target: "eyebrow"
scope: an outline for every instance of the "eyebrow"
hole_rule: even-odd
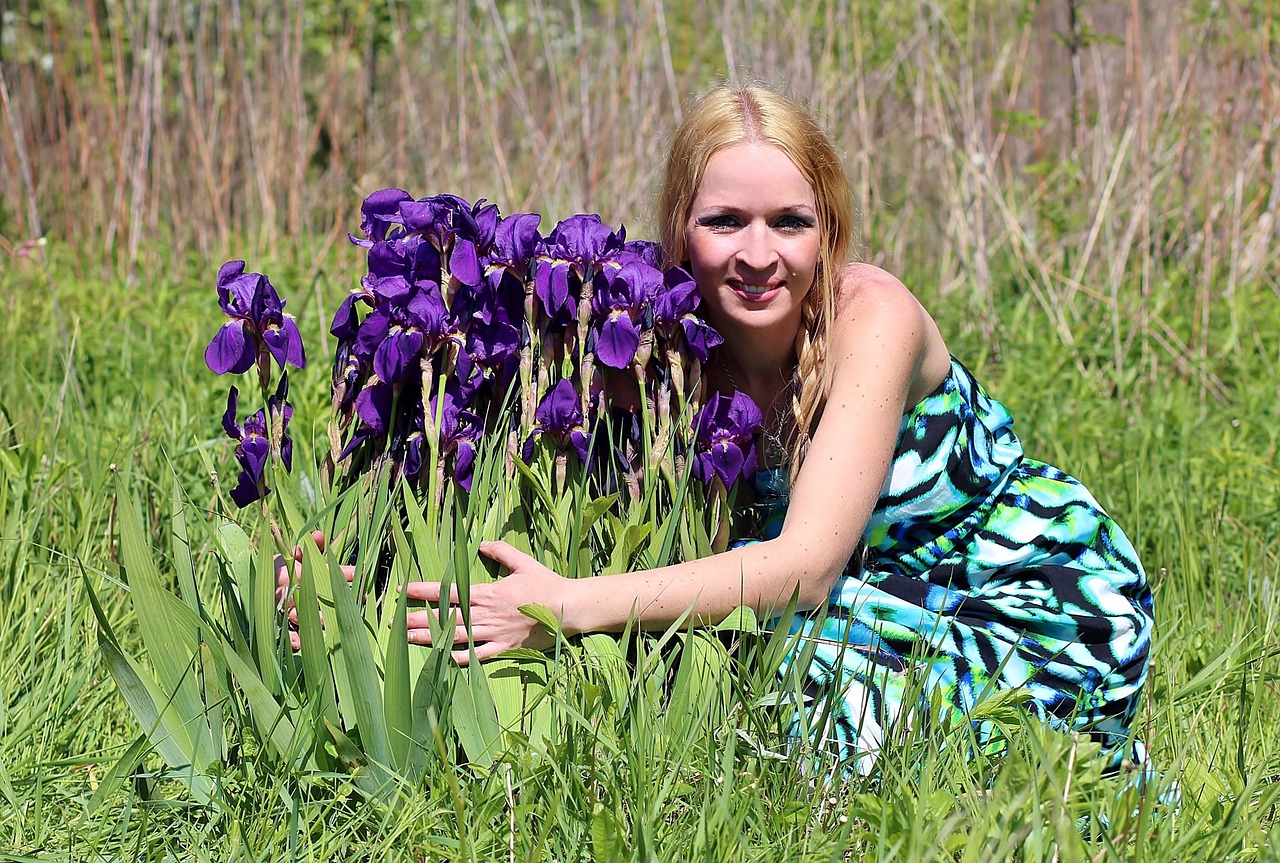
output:
[[[770,212],[777,214],[807,213],[816,215],[816,207],[801,203],[785,205]],[[695,208],[695,212],[718,213],[734,213],[741,212],[743,208],[725,204],[711,204],[701,208]]]

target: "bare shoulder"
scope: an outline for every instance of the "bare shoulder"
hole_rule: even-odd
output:
[[[870,264],[860,263],[851,263],[844,266],[836,285],[836,309],[838,318],[845,317],[847,312],[856,309],[865,312],[877,307],[890,314],[896,313],[910,316],[924,313],[924,309],[912,294],[898,278],[887,271]]]
[[[864,350],[885,351],[899,355],[910,371],[909,398],[928,392],[946,376],[950,366],[950,354],[934,319],[907,287],[894,275],[872,264],[850,263],[842,271],[836,287],[835,318],[832,329],[832,348],[838,361],[841,354],[860,355]]]
[[[914,335],[922,340],[921,345],[937,332],[931,317],[915,297],[897,277],[882,269],[871,264],[851,263],[844,268],[836,285],[834,335],[853,333],[864,336],[870,332],[888,329],[898,336],[909,339]]]

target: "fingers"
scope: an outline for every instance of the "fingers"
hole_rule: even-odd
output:
[[[274,559],[274,567],[276,578],[277,596],[277,600],[282,599],[281,592],[289,587],[290,581],[289,570],[285,558],[281,555],[276,555]]]
[[[326,545],[326,537],[322,531],[317,530],[312,532],[312,538],[319,551],[323,552]],[[301,561],[303,552],[301,546],[295,545],[293,548],[293,556],[296,561]]]
[[[439,623],[439,616],[436,611],[430,610],[411,612],[406,615],[406,622],[409,630],[425,630]],[[450,619],[446,617],[445,625],[452,624],[456,626],[463,626],[464,620],[459,609],[454,609]]]
[[[490,642],[476,645],[474,649],[476,661],[484,661],[498,655],[507,650],[509,646],[496,642]],[[454,662],[461,667],[467,667],[470,663],[471,651],[466,650],[451,651],[451,656]]]
[[[508,543],[501,541],[490,541],[479,544],[479,552],[512,571],[522,566],[532,563],[537,564],[536,560]]]
[[[404,588],[408,598],[433,604],[439,603],[441,598],[441,584],[437,582],[409,582]],[[454,606],[460,602],[457,585],[450,586],[448,602]]]
[[[430,628],[412,628],[407,631],[407,639],[411,644],[429,646],[434,643]],[[467,629],[460,624],[453,627],[452,636],[449,643],[454,644],[466,644],[468,637]]]

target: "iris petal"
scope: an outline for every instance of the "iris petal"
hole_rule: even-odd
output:
[[[471,492],[475,457],[475,449],[469,440],[464,440],[459,442],[456,452],[454,471],[454,478],[465,491]]]
[[[270,455],[270,445],[266,438],[254,435],[248,437],[237,447],[236,454],[237,460],[248,476],[255,482],[263,476],[266,464]]]
[[[233,385],[229,391],[227,408],[223,416],[222,425],[228,437],[238,441],[243,437],[243,431],[236,421],[238,406],[238,389]]]
[[[729,442],[722,442],[713,447],[710,452],[710,460],[714,470],[727,487],[731,486],[740,476],[745,459],[741,450],[736,444]]]
[[[284,315],[280,326],[264,329],[263,338],[271,354],[283,368],[288,364],[300,369],[305,368],[306,363],[302,338],[295,322],[291,316]]]
[[[398,383],[404,380],[412,370],[416,370],[418,356],[423,344],[423,334],[419,331],[393,328],[375,353],[373,361],[374,372],[383,382]]]
[[[240,472],[238,485],[229,494],[239,508],[243,508],[260,498],[261,494],[259,487],[245,472]]]
[[[246,266],[245,261],[241,260],[232,260],[224,263],[219,270],[216,283],[218,287],[222,287],[235,278],[241,275],[244,271]]]
[[[466,285],[475,286],[481,284],[482,276],[476,246],[472,241],[461,237],[457,237],[450,257],[450,271],[459,281]]]
[[[607,366],[618,369],[625,369],[632,363],[640,344],[640,335],[629,315],[625,313],[613,313],[601,326],[596,344],[596,357]]]
[[[378,434],[384,434],[388,427],[393,393],[391,385],[380,382],[370,382],[365,385],[355,402],[356,412],[360,419]]]
[[[240,319],[233,319],[224,324],[215,335],[205,352],[205,362],[210,369],[217,374],[233,373],[238,374],[247,371],[253,366],[256,354],[254,341],[246,336],[244,329],[245,322]]]

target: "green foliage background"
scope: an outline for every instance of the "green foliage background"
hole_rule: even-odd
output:
[[[484,859],[1267,860],[1280,770],[1277,628],[1280,618],[1280,471],[1277,467],[1280,300],[1273,236],[1278,199],[1275,16],[1271,3],[1051,2],[816,3],[440,2],[226,4],[100,0],[86,3],[6,2],[0,10],[0,65],[6,95],[0,135],[0,609],[0,856],[21,859]],[[506,210],[539,209],[551,221],[583,209],[651,235],[648,217],[665,135],[675,124],[681,98],[720,76],[749,72],[787,83],[824,114],[855,178],[864,256],[897,272],[935,314],[951,347],[1012,410],[1028,452],[1078,475],[1133,536],[1157,590],[1158,636],[1143,729],[1164,787],[1180,782],[1182,806],[1161,808],[1124,790],[1126,777],[1101,777],[1075,741],[1026,729],[999,761],[966,761],[960,736],[905,734],[885,754],[881,779],[809,784],[772,739],[736,735],[742,717],[707,725],[677,748],[661,692],[642,692],[626,727],[602,728],[615,745],[566,734],[551,758],[519,758],[480,774],[444,761],[393,810],[365,801],[339,778],[296,780],[264,773],[251,750],[241,752],[224,811],[194,808],[177,783],[149,773],[109,776],[139,730],[101,664],[82,578],[93,584],[125,644],[141,649],[120,576],[113,474],[128,475],[154,549],[169,548],[168,472],[195,503],[217,509],[206,456],[224,482],[235,469],[217,423],[226,394],[201,361],[217,319],[211,282],[221,260],[244,256],[289,295],[317,365],[293,380],[301,464],[323,449],[328,396],[323,354],[328,320],[361,262],[345,240],[363,194],[382,185],[492,197]],[[199,578],[214,577],[210,549],[194,549]],[[1110,829],[1080,830],[1078,817],[1103,814]],[[588,711],[591,692],[565,696]]]

